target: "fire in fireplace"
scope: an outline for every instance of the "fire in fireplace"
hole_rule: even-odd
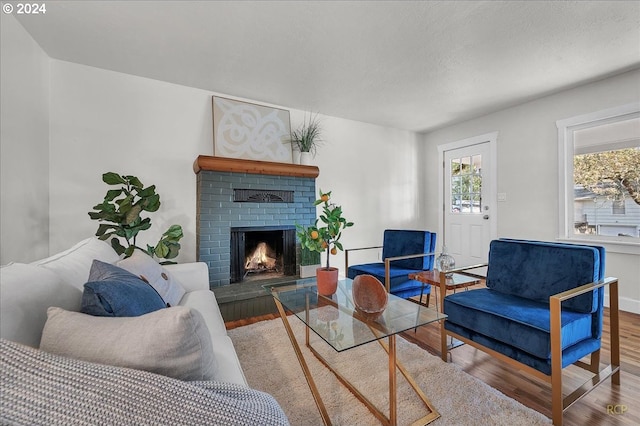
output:
[[[271,246],[262,240],[253,251],[247,256],[245,264],[245,276],[250,273],[273,272],[278,272],[278,266],[282,266],[281,255],[279,260],[276,256],[277,255]]]
[[[295,227],[287,226],[283,227],[263,227],[231,228],[231,283],[246,281],[253,281],[281,276],[296,274],[295,237]]]

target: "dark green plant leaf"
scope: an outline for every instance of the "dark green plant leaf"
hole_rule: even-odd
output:
[[[183,237],[183,231],[180,225],[175,225],[175,224],[170,226],[170,228],[162,235],[169,237],[173,239],[179,239]]]
[[[142,198],[145,198],[151,196],[155,194],[155,185],[152,185],[152,186],[145,188],[142,190],[138,192],[138,196]]]
[[[124,238],[128,241],[136,237],[140,229],[136,227],[134,228],[127,228],[123,229],[124,233]]]
[[[102,175],[102,180],[109,185],[127,184],[126,183],[126,181],[119,175],[113,172],[107,172]]]
[[[169,249],[161,240],[155,248],[155,253],[157,257],[161,258],[165,258],[169,253]]]
[[[102,217],[101,216],[101,221],[105,221],[112,222],[118,224],[120,224],[123,220],[123,215],[120,214],[115,212],[105,212],[101,213]]]
[[[143,210],[151,212],[154,212],[158,210],[160,206],[160,198],[158,194],[154,194],[154,195],[148,197],[144,199],[141,205],[142,205]]]
[[[95,235],[99,237],[103,235],[108,231],[116,228],[116,226],[112,224],[100,224],[98,228],[95,234]]]
[[[144,186],[140,180],[137,177],[129,175],[127,176],[125,176],[125,178],[131,186],[139,190],[143,188]]]
[[[112,240],[111,238],[111,245],[118,255],[122,255],[125,251],[125,248],[120,242],[117,238],[113,238]]]
[[[115,207],[113,205],[106,201],[101,202],[103,203],[98,204],[93,207],[94,210],[105,211],[115,211]]]
[[[169,252],[165,257],[167,259],[172,259],[178,256],[180,248],[181,248],[180,244],[176,243],[173,243],[169,245],[168,244]]]
[[[127,215],[126,214],[131,208],[133,204],[133,197],[129,195],[129,196],[126,197],[120,200],[116,200],[117,205],[118,203],[120,213]]]
[[[125,257],[130,257],[133,253],[135,249],[135,246],[131,245],[132,246],[127,247],[124,253]]]
[[[112,201],[117,197],[122,194],[123,190],[124,189],[119,189],[115,190],[108,190],[104,200],[105,200],[105,205],[107,201]]]
[[[151,226],[151,219],[149,218],[145,218],[140,222],[138,226],[140,230],[146,230],[150,228]]]

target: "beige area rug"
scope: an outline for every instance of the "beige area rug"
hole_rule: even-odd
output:
[[[508,397],[464,372],[454,364],[447,363],[402,338],[397,338],[397,356],[442,416],[430,425],[484,425],[527,426],[552,424],[548,418]],[[281,405],[292,425],[321,425],[322,421],[281,319],[273,319],[230,330],[229,335],[233,341],[249,385],[273,395]],[[376,341],[338,354],[312,332],[311,343],[341,373],[348,377],[352,383],[384,412],[388,414],[388,356]],[[288,317],[332,421],[336,425],[354,426],[380,424],[364,405],[351,394],[314,356],[304,345],[304,326],[297,317]],[[398,424],[407,425],[427,414],[426,409],[402,376],[398,372]]]

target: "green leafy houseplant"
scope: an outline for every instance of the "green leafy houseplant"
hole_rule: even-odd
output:
[[[161,237],[155,246],[147,245],[146,251],[136,245],[136,240],[138,233],[151,228],[151,219],[140,217],[142,212],[156,212],[160,206],[160,197],[155,191],[155,185],[145,187],[137,177],[128,175],[119,175],[113,172],[109,172],[102,175],[102,179],[106,184],[120,187],[116,189],[109,189],[104,198],[103,202],[93,207],[94,211],[88,213],[91,219],[101,222],[95,235],[104,240],[113,237],[110,242],[115,251],[120,255],[124,253],[125,257],[129,257],[137,247],[152,256],[171,260],[177,256],[180,248],[179,240],[184,236],[180,225],[172,225]],[[122,245],[119,238],[123,238],[126,245]]]
[[[322,141],[321,136],[321,129],[317,115],[314,116],[310,116],[307,122],[306,116],[300,127],[292,132],[290,140],[292,146],[300,152],[307,152],[315,156],[317,147],[319,146]]]
[[[322,213],[312,226],[306,227],[297,224],[297,235],[300,240],[302,247],[308,249],[309,251],[321,253],[326,250],[327,256],[325,270],[330,269],[330,254],[336,255],[337,250],[344,250],[342,245],[339,241],[342,235],[343,230],[354,225],[354,222],[348,222],[342,215],[342,210],[341,206],[330,203],[331,191],[325,193],[319,191],[320,198],[313,202],[315,206],[323,204]]]
[[[307,266],[316,265],[320,264],[320,253],[318,252],[309,250],[307,247],[303,246],[302,245],[300,255],[300,266]]]

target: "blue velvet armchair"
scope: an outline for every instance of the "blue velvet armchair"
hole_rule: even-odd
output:
[[[443,309],[448,316],[441,326],[442,359],[447,362],[447,336],[451,336],[486,352],[551,384],[552,396],[552,420],[555,425],[562,425],[563,413],[570,405],[608,377],[612,377],[612,384],[620,385],[620,364],[618,318],[618,279],[605,277],[605,251],[603,247],[547,242],[501,239],[490,242],[486,287],[448,295],[444,298]],[[572,364],[592,372],[593,377],[570,395],[562,397],[562,369]],[[600,350],[603,327],[604,289],[609,287],[610,318],[611,364],[600,370]],[[580,360],[590,355],[590,363]],[[465,267],[453,271],[464,273]]]
[[[434,252],[436,245],[436,234],[428,231],[414,230],[393,230],[389,229],[384,231],[383,246],[349,249],[345,250],[347,276],[352,279],[359,275],[366,274],[373,275],[382,282],[390,293],[403,298],[426,295],[429,304],[430,286],[408,278],[408,274],[434,269]],[[367,263],[349,266],[349,252],[357,250],[379,249],[382,248],[382,262]],[[387,270],[385,264],[389,265]]]

